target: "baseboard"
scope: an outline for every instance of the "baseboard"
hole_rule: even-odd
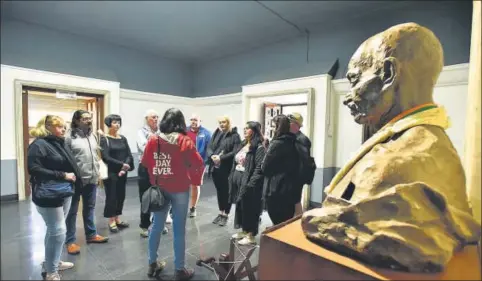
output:
[[[18,201],[18,194],[13,194],[9,195],[4,195],[0,197],[0,201],[3,202],[11,202]]]

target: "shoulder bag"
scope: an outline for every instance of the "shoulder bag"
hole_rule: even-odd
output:
[[[99,176],[101,180],[104,180],[108,178],[108,168],[107,166],[102,159],[102,155],[99,155]],[[104,137],[106,141],[107,146],[109,146],[109,141],[107,137],[105,135]],[[99,139],[99,148],[100,146],[100,137]]]
[[[146,190],[142,196],[141,208],[141,212],[145,214],[148,213],[155,212],[163,210],[168,203],[163,192],[162,188],[158,184],[158,180],[156,175],[155,177],[155,185]],[[157,151],[159,156],[160,153],[160,141],[158,136],[158,149]]]

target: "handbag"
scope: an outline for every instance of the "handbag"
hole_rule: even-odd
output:
[[[104,161],[102,159],[101,155],[99,155],[99,176],[101,180],[104,180],[108,178],[108,168]],[[107,137],[105,137],[107,145],[108,146],[109,146],[109,142]],[[100,147],[100,142],[99,145]]]
[[[35,186],[34,192],[36,197],[40,199],[61,199],[69,197],[74,195],[74,190],[72,182],[49,182],[47,183],[41,183]]]
[[[146,214],[163,210],[168,203],[170,203],[166,200],[163,189],[158,185],[158,180],[156,175],[155,180],[155,185],[150,187],[144,192],[142,196],[141,207],[141,212]],[[158,148],[157,152],[160,154],[160,141],[158,137]]]

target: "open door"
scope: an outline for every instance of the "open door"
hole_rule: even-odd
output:
[[[46,114],[57,114],[63,118],[66,122],[68,127],[74,111],[80,109],[87,110],[93,113],[93,132],[97,133],[98,128],[103,129],[104,111],[104,96],[78,92],[73,94],[74,98],[62,98],[57,95],[58,90],[27,86],[23,86],[22,93],[23,142],[24,146],[23,152],[24,166],[25,197],[31,196],[30,177],[28,173],[27,157],[28,147],[33,139],[29,134],[29,118],[37,119]],[[30,120],[36,122],[39,120]]]
[[[29,126],[28,122],[29,118],[28,109],[28,91],[26,90],[22,90],[22,107],[23,129],[23,140],[24,160],[24,164],[25,186],[24,184],[25,192],[25,197],[29,197],[31,193],[30,176],[28,172],[27,153],[29,144],[30,144]]]

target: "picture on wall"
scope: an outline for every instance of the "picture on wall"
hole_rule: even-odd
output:
[[[280,104],[269,103],[265,103],[264,106],[264,120],[262,129],[264,132],[265,138],[271,140],[274,134],[275,129],[275,125],[273,121],[274,117],[281,114],[281,108],[282,108]]]

